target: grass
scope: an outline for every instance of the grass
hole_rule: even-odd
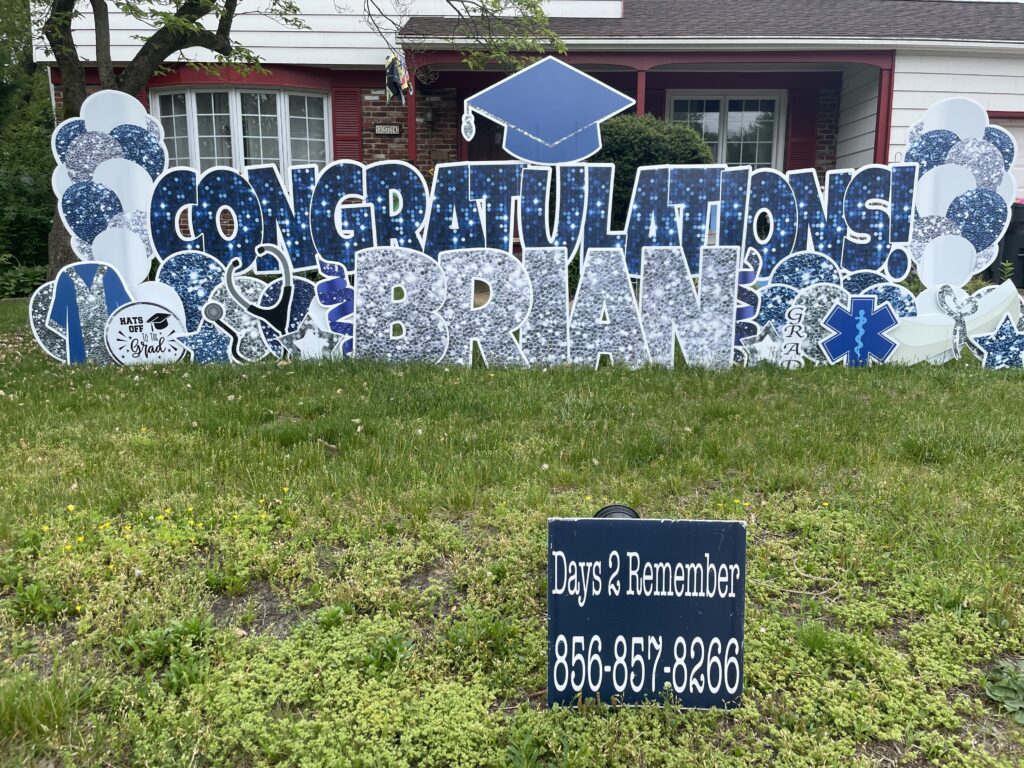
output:
[[[1018,402],[1024,377],[960,362],[937,368],[695,371],[489,370],[326,363],[124,369],[66,368],[47,361],[29,339],[23,300],[0,303],[0,761],[3,765],[704,766],[1019,765],[1024,757],[1024,726],[985,692],[992,673],[1021,654],[1024,463]],[[550,516],[586,516],[611,500],[636,506],[645,517],[746,519],[749,565],[744,699],[737,710],[700,712],[668,707],[544,709],[546,520]]]

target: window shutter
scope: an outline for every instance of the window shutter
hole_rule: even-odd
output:
[[[789,90],[789,117],[788,135],[785,166],[786,170],[794,170],[816,167],[817,142],[817,118],[819,95],[817,88],[812,90]]]
[[[361,111],[360,90],[356,88],[333,88],[332,93],[333,149],[333,159],[362,160]]]

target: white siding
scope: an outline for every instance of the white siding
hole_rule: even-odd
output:
[[[1009,111],[1024,112],[1024,57],[1017,55],[988,56],[973,54],[959,54],[951,51],[944,53],[897,53],[895,63],[890,159],[902,158],[909,126],[921,119],[929,106],[939,100],[952,96],[966,96],[976,100],[989,111]]]
[[[1017,180],[1018,188],[1018,197],[1024,192],[1024,119],[992,119],[992,122],[1003,127],[1011,133],[1016,141],[1018,149],[1013,170]]]
[[[241,0],[233,28],[233,36],[241,44],[252,49],[268,64],[297,64],[343,66],[381,66],[388,49],[382,40],[368,28],[358,11],[362,6],[362,0],[297,0],[308,29],[294,30],[253,12],[263,5],[256,0]],[[151,30],[137,21],[117,12],[111,6],[110,15],[112,58],[116,62],[127,62],[133,57],[141,43],[133,37],[150,34]],[[546,9],[550,16],[569,16],[614,18],[621,16],[621,0],[547,0]],[[80,55],[85,62],[96,61],[92,13],[84,13],[73,25]],[[452,8],[443,0],[410,0],[411,15],[450,15]],[[191,48],[186,52],[189,59],[204,62],[214,61],[214,57],[209,51]],[[49,62],[53,59],[41,48],[37,47],[34,54],[37,61]],[[394,8],[394,0],[381,0],[381,7]],[[208,26],[215,26],[215,19]]]
[[[856,168],[873,162],[876,130],[879,69],[869,66],[846,67],[843,74],[843,86],[841,91],[836,168]]]

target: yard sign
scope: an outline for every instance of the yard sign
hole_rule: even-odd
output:
[[[569,704],[589,698],[626,703],[663,700],[666,695],[687,707],[736,706],[742,693],[744,603],[746,575],[745,523],[720,521],[600,519],[549,519],[548,530],[548,705]]]

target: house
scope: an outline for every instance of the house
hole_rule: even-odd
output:
[[[989,112],[990,118],[1024,141],[1024,3],[945,0],[549,0],[553,28],[567,44],[569,62],[636,99],[636,111],[690,124],[705,137],[718,161],[788,169],[812,167],[822,170],[901,160],[908,128],[937,100],[955,94],[977,99]],[[244,75],[229,70],[214,74],[177,64],[152,79],[139,97],[163,125],[171,164],[196,166],[319,163],[347,157],[367,162],[402,157],[427,170],[438,162],[503,158],[498,128],[483,121],[471,143],[460,137],[459,124],[464,99],[501,78],[500,72],[469,71],[459,55],[459,25],[444,0],[417,0],[395,39],[415,76],[415,91],[406,104],[384,98],[384,60],[391,43],[368,29],[358,13],[340,11],[332,0],[299,0],[309,30],[290,29],[255,14],[237,17],[234,36],[262,57],[268,73]],[[113,62],[127,62],[140,44],[133,36],[147,32],[136,21],[111,11]],[[86,12],[76,24],[84,60],[92,59],[91,17]],[[53,70],[54,99],[60,103],[60,74]],[[195,51],[194,59],[211,61],[209,52]],[[47,53],[40,48],[36,59],[47,63]],[[1024,183],[1024,166],[1016,167],[1018,178]]]

